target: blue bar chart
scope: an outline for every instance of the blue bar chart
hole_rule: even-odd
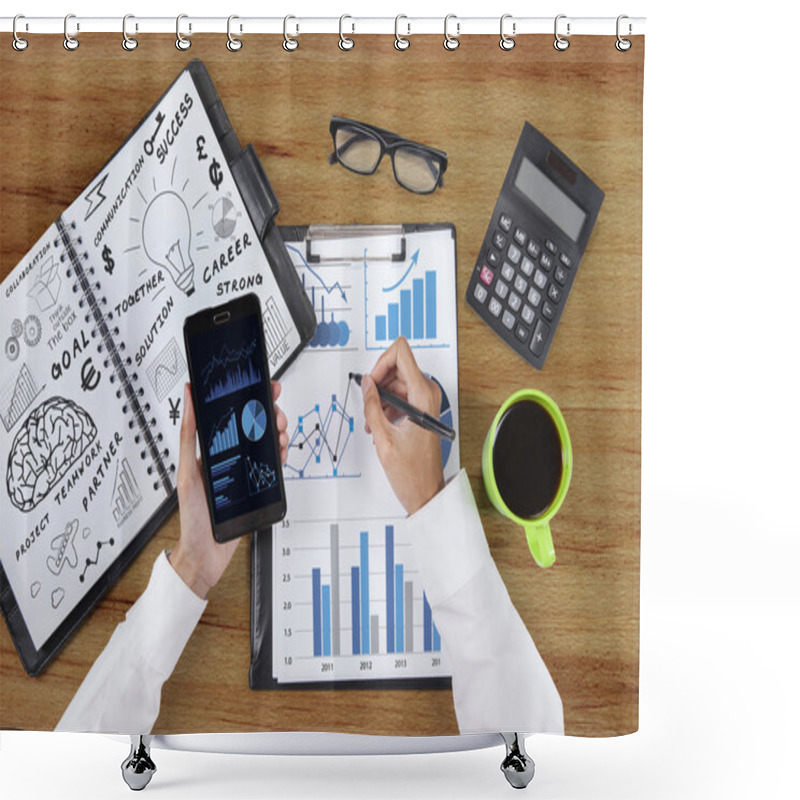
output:
[[[208,451],[210,456],[216,456],[239,445],[238,429],[234,409],[230,408],[213,427],[210,435],[210,439]]]
[[[390,342],[402,335],[410,341],[430,342],[437,339],[437,275],[435,271],[429,270],[424,273],[424,278],[414,278],[411,282],[411,289],[399,289],[399,301],[387,303],[385,313],[375,315],[374,320],[374,337],[377,342]]]
[[[335,523],[292,523],[289,527],[275,532],[274,549],[284,580],[275,583],[274,613],[282,615],[273,628],[275,650],[281,654],[278,680],[304,682],[309,680],[447,676],[441,638],[414,563],[410,547],[396,521],[366,526],[355,521],[352,526]]]

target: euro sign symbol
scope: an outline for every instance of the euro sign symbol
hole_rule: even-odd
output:
[[[203,147],[205,143],[205,138],[201,134],[197,139],[197,148],[198,160],[203,160],[208,158],[208,155],[204,152]]]
[[[214,158],[209,169],[209,177],[211,182],[218,191],[219,187],[223,180],[223,174],[219,164],[215,158]]]
[[[93,391],[99,384],[101,375],[99,371],[95,369],[90,356],[83,364],[81,370],[81,387],[83,391]]]
[[[109,246],[105,244],[102,254],[102,258],[105,263],[105,270],[110,276],[113,272],[115,262],[112,256],[112,252]]]

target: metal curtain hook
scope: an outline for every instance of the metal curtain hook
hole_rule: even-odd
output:
[[[287,28],[288,21],[296,19],[293,15],[288,15],[284,17],[283,30],[284,41],[283,42],[283,47],[286,51],[291,52],[295,51],[299,46],[299,41],[295,38],[289,36]],[[295,27],[299,33],[299,25]]]
[[[632,43],[628,38],[623,38],[620,33],[620,24],[623,19],[629,19],[627,15],[621,15],[617,17],[616,26],[616,34],[617,40],[614,46],[621,52],[625,52],[632,47]],[[628,34],[630,35],[632,29],[630,23],[628,25]]]
[[[515,41],[512,37],[516,31],[516,26],[514,22],[512,22],[512,36],[507,36],[504,32],[504,24],[506,19],[512,18],[512,14],[503,14],[500,20],[500,40],[499,44],[500,48],[506,51],[513,49],[515,45]]]
[[[243,47],[243,43],[240,39],[233,36],[231,32],[231,22],[235,19],[239,19],[239,17],[235,15],[228,16],[227,29],[227,34],[228,40],[225,46],[232,52],[237,52]],[[240,30],[241,32],[241,25]]]
[[[122,36],[123,34],[122,47],[127,51],[131,51],[136,49],[138,45],[138,39],[131,37],[127,34],[127,21],[134,18],[134,15],[130,14],[126,14],[123,18],[122,27]]]
[[[70,51],[73,51],[77,49],[79,45],[78,39],[69,35],[68,30],[68,26],[69,20],[75,18],[76,14],[66,14],[64,22],[64,40],[63,44],[64,48]],[[76,33],[79,27],[76,23]]]
[[[558,26],[559,20],[567,18],[567,15],[560,14],[555,17],[554,28],[554,36],[555,34],[554,47],[559,51],[564,51],[569,47],[570,43],[568,39],[561,37],[558,31]],[[567,21],[567,36],[570,36],[570,23]]]
[[[458,37],[460,30],[460,23],[456,21],[456,36],[454,37],[448,33],[448,24],[450,19],[457,19],[457,14],[449,14],[445,16],[444,25],[444,39],[443,46],[448,50],[452,51],[457,49],[460,44]]]
[[[27,40],[18,36],[17,31],[17,20],[26,18],[23,15],[19,14],[14,16],[12,25],[13,39],[12,45],[16,51],[22,51],[26,49],[29,44]]]
[[[180,27],[181,20],[188,18],[188,14],[179,14],[176,19],[176,48],[182,51],[188,50],[191,46],[191,40],[185,37],[181,34]],[[191,24],[190,26],[190,32],[191,30]]]
[[[339,24],[339,47],[344,51],[348,51],[352,49],[355,43],[353,39],[348,37],[345,37],[343,33],[343,24],[345,19],[353,19],[350,15],[345,14],[340,17]],[[355,26],[353,24],[353,31]]]
[[[398,15],[395,19],[395,40],[394,45],[397,50],[402,51],[408,49],[410,46],[410,39],[400,36],[398,28],[400,19],[407,19],[407,15]],[[408,32],[410,35],[410,23],[408,26]]]

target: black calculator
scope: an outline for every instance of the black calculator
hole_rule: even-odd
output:
[[[529,123],[525,122],[467,289],[466,301],[502,339],[538,370],[543,367],[581,260],[604,198],[604,192],[541,133]]]

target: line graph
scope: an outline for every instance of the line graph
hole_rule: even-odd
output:
[[[238,432],[235,415],[233,407],[230,407],[214,425],[211,430],[209,438],[209,456],[215,456],[235,447],[239,444]]]
[[[275,485],[277,479],[275,471],[270,468],[268,464],[253,460],[247,457],[246,462],[248,489],[251,495],[255,495],[268,489]]]
[[[284,471],[285,480],[360,477],[360,473],[349,473],[341,466],[354,432],[354,417],[346,413],[347,395],[344,404],[339,403],[336,394],[332,394],[330,403],[325,411],[321,410],[320,404],[316,404],[304,414],[298,416],[296,425],[291,435],[288,448],[289,456]]]
[[[253,363],[252,355],[256,349],[256,341],[254,339],[247,344],[237,348],[229,348],[226,344],[222,347],[218,354],[211,357],[201,371],[201,377],[205,392],[204,401],[209,402],[237,391],[259,383],[261,379],[261,372]]]
[[[310,300],[317,317],[317,325],[315,333],[309,343],[309,348],[343,348],[350,342],[351,327],[346,318],[350,316],[351,309],[348,303],[347,290],[351,287],[338,280],[328,284],[322,275],[322,270],[311,266],[300,249],[287,244],[287,249],[295,253],[303,265],[299,268],[302,284]]]
[[[179,380],[186,370],[186,365],[174,336],[146,369],[147,375],[159,401],[161,403]]]

